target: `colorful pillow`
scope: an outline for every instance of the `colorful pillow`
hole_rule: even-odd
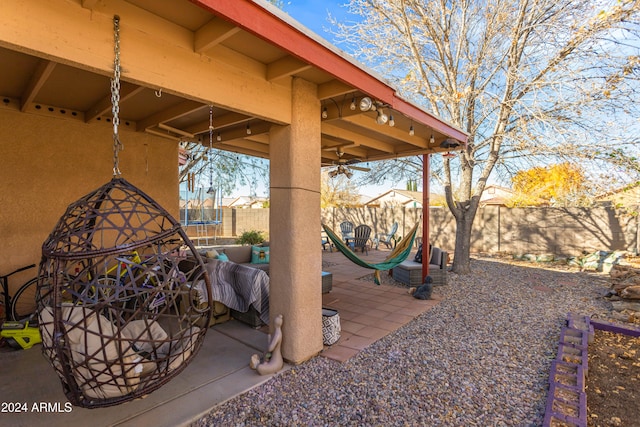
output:
[[[216,259],[220,261],[225,262],[229,261],[229,260],[228,256],[224,253],[219,253],[216,258]]]
[[[211,250],[206,251],[206,258],[209,258],[216,259],[219,254],[215,249],[211,249]]]
[[[251,257],[251,263],[256,264],[267,264],[270,262],[269,257],[269,247],[252,246]]]

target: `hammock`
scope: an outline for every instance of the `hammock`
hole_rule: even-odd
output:
[[[349,259],[356,264],[362,267],[376,270],[374,274],[374,281],[376,285],[380,285],[380,271],[392,269],[404,261],[409,256],[415,237],[419,223],[418,221],[409,232],[396,246],[386,259],[380,263],[372,264],[365,261],[358,257],[342,240],[339,236],[334,233],[332,229],[325,224],[322,224],[323,228],[334,245]]]

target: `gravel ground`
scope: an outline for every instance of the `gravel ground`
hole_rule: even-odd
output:
[[[599,317],[607,317],[611,305],[601,297],[607,290],[607,274],[545,269],[537,265],[514,265],[497,259],[472,259],[472,274],[464,276],[449,274],[448,285],[434,288],[444,299],[440,304],[397,331],[380,340],[343,364],[319,356],[275,377],[266,383],[217,407],[192,426],[333,426],[337,425],[372,426],[541,426],[544,417],[550,361],[555,358],[560,329],[569,311]]]

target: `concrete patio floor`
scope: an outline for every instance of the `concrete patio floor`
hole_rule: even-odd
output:
[[[266,327],[255,329],[235,320],[211,327],[200,351],[183,372],[158,390],[142,399],[109,408],[91,409],[72,407],[69,412],[64,412],[67,400],[57,376],[42,355],[38,345],[29,350],[0,352],[0,403],[4,405],[0,414],[0,425],[15,426],[115,426],[134,425],[138,427],[151,426],[155,427],[187,425],[209,411],[215,406],[251,389],[268,380],[271,376],[260,376],[248,366],[251,354],[263,352],[267,344]],[[374,272],[355,265],[340,253],[323,251],[324,270],[333,273],[333,287],[331,292],[323,295],[323,306],[339,310],[342,331],[340,340],[332,346],[325,346],[320,356],[342,362],[347,360],[369,345],[399,328],[438,303],[437,292],[433,300],[423,301],[412,298],[405,288],[387,285],[376,286],[373,282],[359,279]],[[373,263],[381,261],[389,254],[387,250],[371,250],[363,259]],[[43,402],[53,406],[58,403],[61,411],[45,413],[33,411],[33,405]],[[22,413],[6,412],[9,402],[26,404],[27,411]]]

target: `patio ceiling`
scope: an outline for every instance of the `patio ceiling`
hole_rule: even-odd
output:
[[[256,102],[263,103],[273,93],[288,92],[291,77],[298,77],[316,84],[321,105],[318,114],[327,109],[321,125],[322,163],[329,163],[338,159],[337,150],[343,151],[345,160],[354,158],[371,161],[401,157],[409,155],[450,151],[439,145],[448,138],[464,144],[467,137],[465,133],[400,98],[390,86],[320,38],[265,2],[206,0],[136,0],[118,1],[79,0],[70,6],[82,13],[114,14],[123,9],[128,19],[135,19],[136,30],[148,29],[150,39],[157,40],[162,37],[186,40],[191,49],[189,60],[215,61],[225,73],[233,73],[260,85],[254,92],[260,94]],[[127,73],[127,64],[123,63],[120,109],[121,126],[174,140],[191,140],[209,144],[209,111],[212,104],[215,148],[261,157],[269,158],[269,129],[274,124],[286,124],[290,113],[276,99],[272,110],[266,104],[259,109],[245,108],[252,100],[236,100],[233,105],[223,102],[209,102],[200,96],[156,83]],[[98,66],[72,59],[74,53],[57,55],[55,50],[39,49],[0,37],[0,58],[5,67],[0,67],[0,107],[90,123],[111,123],[110,65],[96,59]],[[377,124],[378,111],[361,111],[358,105],[362,97],[369,97],[387,117],[392,116],[396,125]],[[37,15],[31,10],[36,22],[66,25],[38,9]],[[167,49],[167,55],[180,67],[178,50]],[[21,14],[21,9],[5,9],[8,14]],[[124,42],[121,47],[125,60],[127,48]],[[86,50],[79,55],[92,56]],[[113,41],[103,38],[104,44]]]

